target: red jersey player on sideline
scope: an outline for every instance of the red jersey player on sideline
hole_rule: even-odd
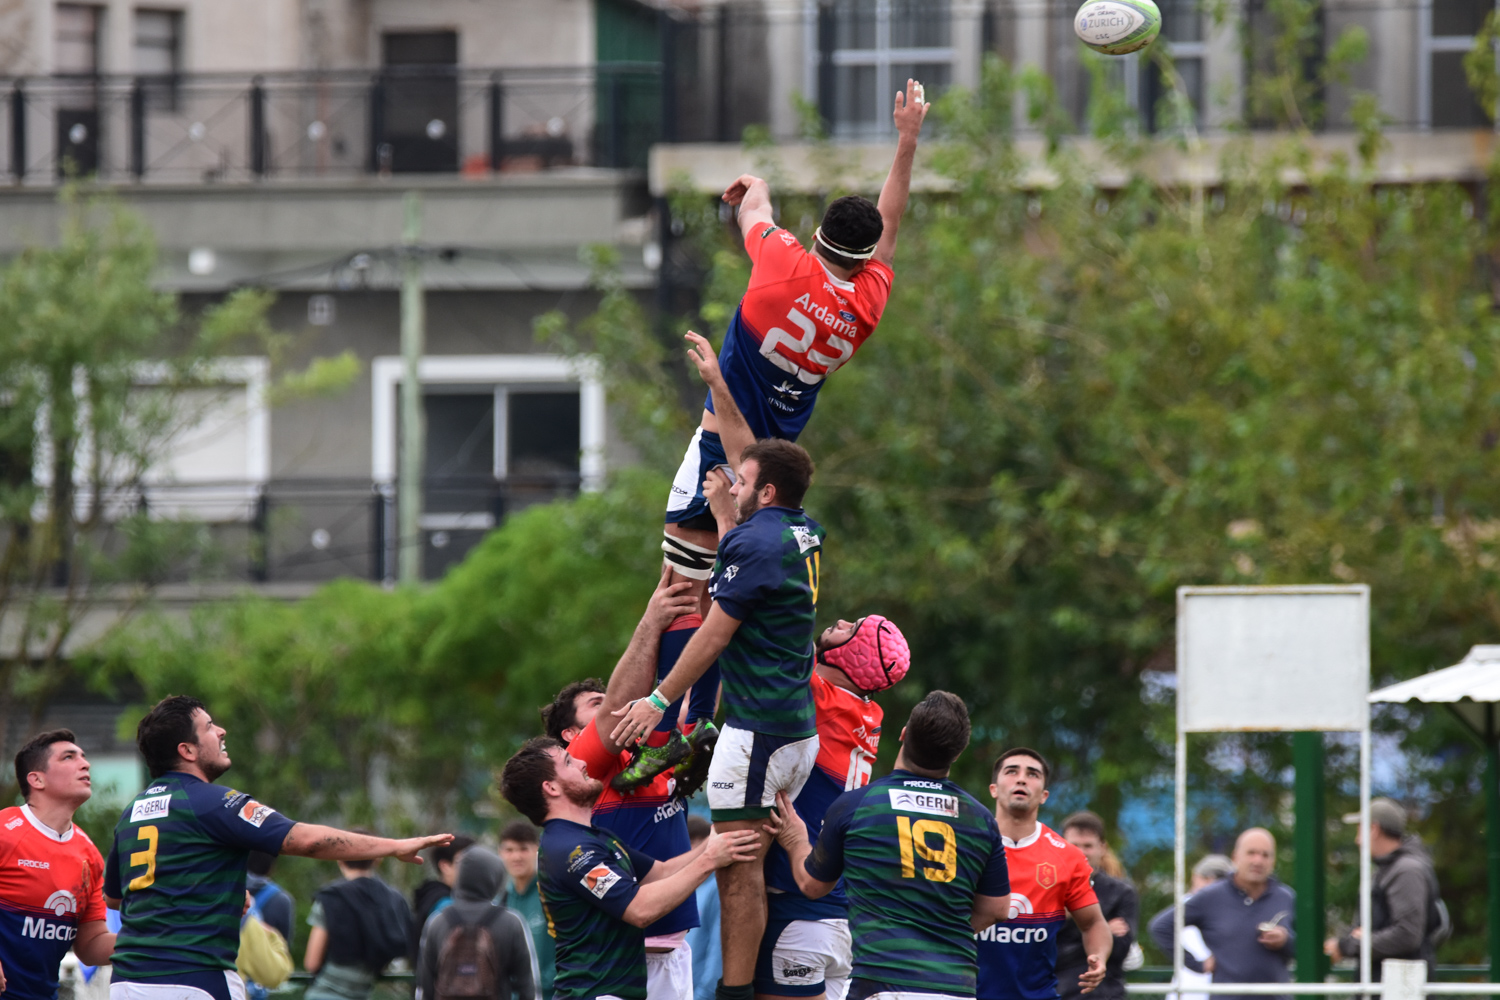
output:
[[[1088,958],[1087,971],[1078,978],[1082,993],[1089,993],[1103,981],[1114,940],[1091,885],[1092,870],[1082,852],[1037,820],[1038,811],[1049,795],[1046,785],[1051,769],[1037,751],[1016,747],[1001,754],[995,762],[990,792],[996,799],[996,820],[1001,832],[1011,884],[1010,920],[993,925],[976,934],[978,969],[976,1000],[1054,1000],[1059,996],[1056,976],[1057,932],[1070,915],[1081,931]]]
[[[70,947],[86,965],[108,964],[117,936],[107,930],[102,890],[104,864],[99,851],[85,833],[71,822],[75,810],[91,797],[90,766],[72,731],[60,729],[36,735],[15,755],[16,776],[26,803],[0,810],[0,989],[7,1000],[53,1000],[58,991],[60,962]]]

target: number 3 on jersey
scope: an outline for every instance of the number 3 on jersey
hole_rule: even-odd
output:
[[[903,815],[897,817],[899,843],[903,878],[916,878],[916,858],[941,866],[942,868],[922,867],[923,877],[931,881],[951,882],[957,875],[957,849],[955,832],[950,824],[935,820],[918,820],[914,825],[909,817]],[[939,834],[942,839],[942,848],[932,849],[926,841],[929,834]]]
[[[146,865],[146,872],[132,879],[128,886],[129,890],[134,891],[145,889],[154,884],[156,869],[156,859],[159,837],[158,827],[154,825],[146,825],[137,829],[138,838],[146,844],[146,850],[132,853],[129,858],[129,863],[132,868],[141,865]]]

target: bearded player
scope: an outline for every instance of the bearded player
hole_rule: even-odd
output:
[[[871,696],[900,682],[911,666],[907,641],[893,622],[877,614],[852,622],[841,620],[820,635],[812,679],[819,747],[814,771],[792,804],[815,841],[829,807],[843,792],[868,785],[879,744],[883,711]],[[813,900],[800,891],[784,848],[775,843],[766,858],[765,878],[768,894],[768,920],[755,973],[755,993],[760,1000],[825,997],[829,1000],[844,1000],[853,960],[847,900],[841,884],[826,896]]]
[[[908,79],[904,92],[895,94],[893,118],[898,137],[896,154],[876,205],[859,196],[840,197],[828,207],[809,251],[775,222],[769,186],[763,179],[746,174],[727,187],[721,200],[738,209],[738,223],[752,266],[749,286],[728,328],[718,360],[724,374],[721,385],[710,384],[701,420],[672,484],[666,508],[663,551],[677,578],[692,581],[701,608],[678,621],[662,639],[656,679],[663,680],[707,614],[707,584],[713,568],[719,538],[701,486],[710,470],[737,468],[743,448],[761,438],[796,440],[806,425],[825,379],[850,359],[875,330],[890,293],[898,227],[908,201],[912,167],[922,124],[928,111],[921,84]],[[669,708],[660,727],[647,737],[642,766],[633,769],[627,780],[640,781],[681,761],[691,750],[710,749],[717,735],[711,723],[719,679],[713,665],[694,687],[684,727],[690,746],[680,745],[674,734],[677,708]],[[732,397],[735,413],[726,413],[722,401]]]
[[[1037,751],[1016,747],[1001,754],[995,761],[990,792],[996,798],[995,819],[1002,835],[1011,874],[1010,921],[981,929],[976,935],[978,958],[978,1000],[1054,1000],[1058,997],[1056,969],[1058,931],[1070,916],[1080,931],[1087,956],[1087,970],[1079,976],[1080,993],[1089,993],[1102,982],[1114,940],[1091,884],[1092,871],[1083,852],[1038,821],[1039,808],[1048,798],[1049,765]]]

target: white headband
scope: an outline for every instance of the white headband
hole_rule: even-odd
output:
[[[814,240],[832,253],[854,260],[866,260],[871,259],[879,243],[874,244],[863,250],[857,251],[847,249],[831,242],[822,235],[820,226],[814,232]]]

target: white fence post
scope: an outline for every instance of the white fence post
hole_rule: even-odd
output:
[[[1384,995],[1385,1000],[1423,1000],[1427,969],[1426,961],[1387,959],[1381,963],[1381,977],[1385,987]]]

